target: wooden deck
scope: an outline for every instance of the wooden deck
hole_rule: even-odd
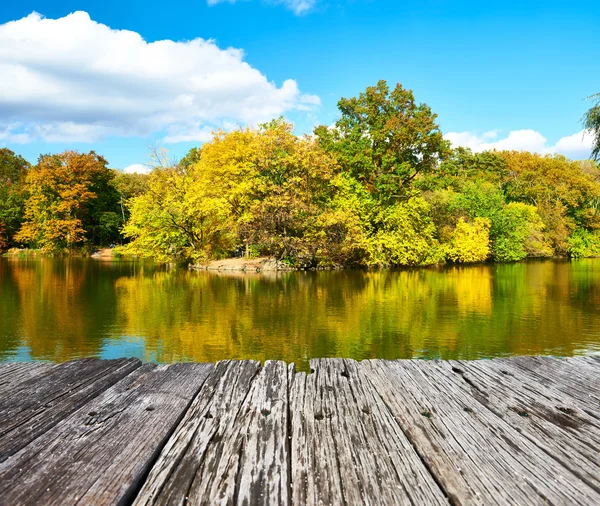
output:
[[[312,374],[299,373],[282,362],[227,361],[211,364],[142,365],[138,360],[84,360],[55,365],[39,363],[0,363],[0,505],[41,504],[120,504],[124,505],[231,504],[333,505],[342,504],[600,504],[600,358],[518,358],[465,362],[312,360]]]

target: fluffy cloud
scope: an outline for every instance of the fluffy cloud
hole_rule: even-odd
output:
[[[301,15],[306,13],[312,9],[316,4],[318,0],[266,0],[268,3],[276,5],[282,5],[291,10],[297,15]],[[208,5],[211,6],[221,3],[229,3],[234,4],[239,0],[207,0]]]
[[[147,174],[151,172],[151,168],[145,165],[141,164],[133,164],[123,169],[123,172],[130,174],[135,173]]]
[[[451,132],[444,136],[455,146],[461,146],[470,148],[475,152],[490,150],[512,150],[536,152],[542,154],[558,153],[574,159],[586,159],[590,156],[593,143],[593,138],[590,132],[584,131],[562,138],[555,145],[550,145],[542,134],[533,130],[525,130],[511,131],[505,138],[499,138],[499,131],[495,130],[478,135],[468,132]]]
[[[166,132],[165,142],[204,141],[212,128],[231,123],[253,124],[291,111],[313,109],[321,102],[317,96],[302,94],[294,80],[287,80],[279,87],[243,60],[243,51],[234,48],[220,49],[213,40],[196,39],[184,42],[166,40],[148,43],[136,32],[114,29],[93,21],[86,12],[76,12],[59,19],[47,19],[36,13],[19,20],[0,25],[0,142],[27,142],[38,139],[50,142],[92,141],[111,136],[148,136],[157,132]]]

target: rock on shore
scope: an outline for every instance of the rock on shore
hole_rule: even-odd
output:
[[[197,270],[222,271],[256,272],[279,271],[290,271],[297,270],[271,257],[261,257],[252,259],[238,258],[233,258],[221,260],[214,260],[204,265],[192,265],[190,268]]]

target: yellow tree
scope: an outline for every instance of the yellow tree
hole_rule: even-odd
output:
[[[294,136],[291,124],[279,119],[261,126],[255,140],[256,148],[254,164],[258,173],[256,177],[257,185],[254,195],[254,203],[249,211],[254,240],[261,252],[304,266],[315,266],[327,253],[328,246],[323,229],[319,227],[321,215],[328,209],[336,188],[331,184],[337,169],[333,156],[325,151],[315,138]]]
[[[131,254],[152,258],[160,262],[201,262],[213,257],[217,257],[230,246],[232,230],[226,226],[229,211],[225,201],[219,197],[210,198],[196,193],[197,186],[192,170],[181,171],[176,167],[154,169],[150,176],[146,193],[130,200],[130,218],[123,230],[124,236],[132,239],[127,248]]]
[[[258,130],[242,129],[230,132],[216,131],[212,141],[195,150],[174,168],[159,167],[151,174],[148,192],[131,200],[131,217],[124,230],[125,235],[131,238],[130,251],[162,261],[203,261],[232,254],[238,248],[244,246],[248,253],[251,245],[255,253],[300,259],[302,263],[315,263],[319,248],[314,231],[318,216],[330,198],[333,158],[319,147],[314,139],[294,136],[291,125],[279,119],[262,126]]]
[[[86,214],[88,201],[97,197],[90,187],[99,172],[107,171],[105,159],[93,152],[82,154],[72,150],[56,155],[47,155],[40,157],[38,164],[28,171],[25,184],[28,197],[25,206],[24,223],[15,237],[16,241],[49,251],[61,251],[83,243],[85,239],[85,231],[82,225],[82,219]]]
[[[592,230],[600,228],[600,185],[589,171],[584,171],[581,164],[570,160],[560,155],[549,155],[543,156],[527,152],[504,151],[498,154],[506,161],[508,176],[504,182],[504,186],[508,200],[522,202],[534,205],[543,221],[547,236],[557,253],[564,253],[567,249],[566,239],[572,231],[579,227]]]

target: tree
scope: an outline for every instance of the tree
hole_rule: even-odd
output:
[[[322,147],[335,154],[343,170],[348,171],[353,177],[367,185],[369,190],[385,200],[405,195],[416,175],[436,172],[440,162],[449,152],[449,143],[445,141],[435,121],[437,117],[426,104],[417,104],[411,90],[406,90],[399,83],[392,92],[382,79],[376,86],[369,87],[357,97],[348,99],[342,98],[337,104],[342,115],[333,128],[321,126],[314,130]]]
[[[259,254],[271,255],[295,265],[316,266],[327,254],[319,217],[330,203],[333,189],[330,181],[334,172],[334,160],[310,137],[300,138],[293,134],[291,125],[278,118],[254,130],[248,128],[228,132],[216,131],[212,141],[189,153],[184,164],[168,168],[157,168],[151,173],[148,192],[131,200],[131,217],[124,230],[132,240],[130,251],[162,261],[199,262],[232,254],[239,248]]]
[[[120,204],[121,196],[114,184],[114,179],[118,174],[117,170],[107,169],[105,165],[103,168],[98,167],[91,172],[89,189],[95,196],[88,201],[82,216],[82,226],[85,231],[86,240],[89,244],[105,246],[121,240],[119,230],[123,224]]]
[[[493,184],[499,186],[508,175],[505,160],[495,151],[486,151],[479,153],[473,153],[469,148],[457,147],[450,152],[435,172],[420,174],[415,180],[415,187],[424,191],[444,190],[450,188],[460,191],[464,185],[476,180]]]
[[[145,193],[148,189],[148,182],[149,178],[148,174],[140,173],[128,173],[117,171],[111,182],[112,185],[118,194],[119,200],[119,209],[123,224],[126,222],[130,214],[129,209],[129,200]]]
[[[590,131],[594,137],[594,143],[591,155],[593,159],[600,161],[600,93],[590,96],[589,100],[595,100],[598,102],[590,108],[585,114],[583,120],[583,124],[584,128]]]
[[[335,162],[330,155],[321,148],[315,139],[307,136],[300,138],[293,134],[292,125],[279,119],[262,125],[255,138],[256,157],[253,161],[256,172],[256,184],[253,201],[249,211],[250,220],[247,222],[254,241],[261,252],[287,260],[296,265],[317,266],[326,253],[319,248],[322,243],[316,238],[322,235],[317,225],[319,217],[326,207],[331,198],[333,190],[331,183],[335,170]]]
[[[62,251],[84,243],[86,239],[86,232],[82,221],[88,218],[89,202],[98,197],[94,190],[97,182],[103,183],[111,178],[108,170],[106,160],[92,151],[87,154],[81,154],[75,151],[66,151],[57,155],[44,155],[39,158],[38,163],[28,171],[25,183],[25,187],[28,195],[25,205],[25,221],[15,237],[16,241],[49,251]]]
[[[503,151],[498,154],[506,161],[508,176],[504,179],[503,186],[507,200],[525,203],[535,206],[544,223],[545,233],[557,253],[563,254],[568,250],[567,237],[577,227],[592,229],[600,228],[600,185],[593,170],[584,170],[580,163],[572,161],[561,155],[548,155],[544,156],[527,152]]]
[[[27,161],[7,148],[0,148],[0,251],[9,247],[14,243],[13,239],[14,235],[20,227],[23,217],[25,195],[23,187],[25,176],[30,165]]]
[[[129,252],[144,257],[152,258],[161,263],[174,262],[202,262],[222,256],[233,248],[235,243],[235,229],[230,219],[231,210],[228,202],[220,193],[217,181],[202,177],[201,172],[195,165],[177,166],[161,166],[156,167],[149,176],[147,192],[130,199],[129,204],[131,215],[123,230],[124,236],[132,240],[127,247]]]

